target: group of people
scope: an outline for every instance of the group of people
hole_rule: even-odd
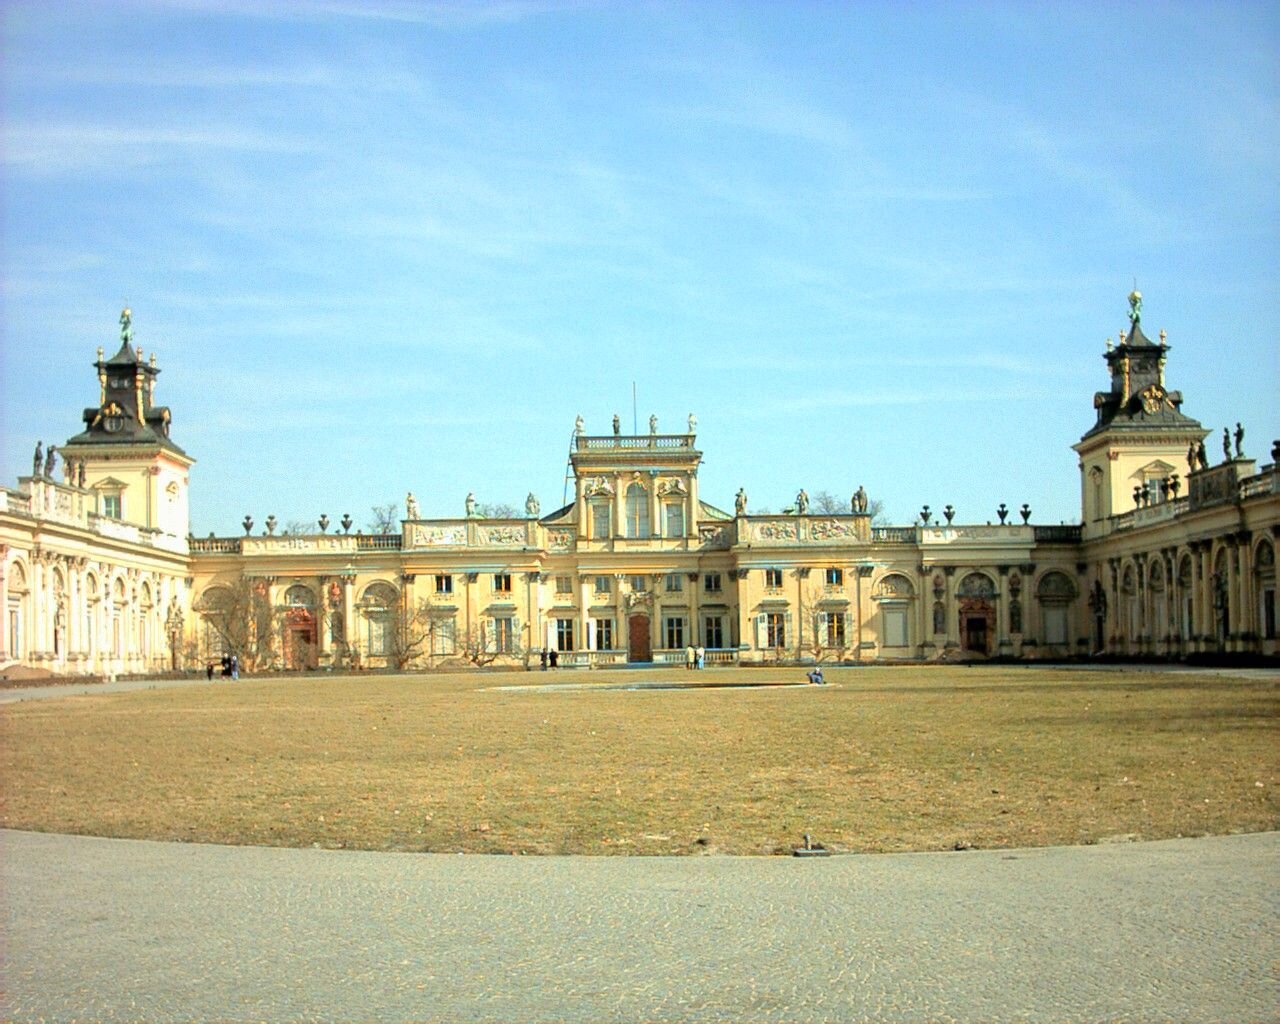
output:
[[[237,656],[233,654],[227,654],[220,659],[221,677],[239,680],[239,664]],[[208,662],[206,669],[207,679],[211,681],[214,673],[214,662]]]
[[[705,648],[700,645],[696,647],[689,645],[685,648],[686,662],[686,668],[689,670],[703,670],[705,662]]]
[[[541,670],[546,671],[548,667],[555,670],[558,666],[559,654],[558,650],[543,648],[540,655],[540,660]]]

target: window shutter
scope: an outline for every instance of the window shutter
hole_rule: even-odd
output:
[[[829,629],[829,615],[825,612],[820,612],[818,618],[818,627],[819,635],[815,646],[824,647],[828,645]]]

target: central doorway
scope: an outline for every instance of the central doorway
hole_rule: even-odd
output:
[[[628,661],[633,662],[652,662],[652,652],[650,634],[650,621],[649,616],[642,614],[634,614],[629,617],[628,624]]]

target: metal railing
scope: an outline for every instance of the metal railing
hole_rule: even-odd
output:
[[[888,543],[911,544],[917,543],[916,527],[872,527],[872,542],[877,543]]]
[[[191,554],[239,554],[242,550],[241,538],[220,538],[216,537],[200,538],[193,538],[189,541]]]
[[[399,550],[402,546],[402,536],[398,534],[378,534],[374,535],[357,535],[356,540],[357,550]]]
[[[652,434],[640,436],[591,436],[579,435],[576,439],[576,449],[583,450],[629,449],[638,450],[653,449],[692,448],[695,435],[689,434],[684,435]]]
[[[1068,543],[1077,544],[1081,542],[1083,527],[1080,525],[1034,526],[1034,538],[1037,543]]]

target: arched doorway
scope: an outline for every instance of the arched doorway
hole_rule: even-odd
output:
[[[650,622],[650,618],[647,614],[639,613],[630,615],[628,619],[628,661],[633,662],[652,662],[652,657]]]
[[[309,587],[296,585],[289,588],[285,596],[286,610],[284,616],[284,658],[287,669],[296,670],[315,667],[317,660],[317,639],[316,618],[314,612],[315,596]]]
[[[963,650],[986,655],[990,654],[995,631],[995,585],[991,578],[982,573],[973,572],[964,577],[957,590],[959,609],[959,630]]]

